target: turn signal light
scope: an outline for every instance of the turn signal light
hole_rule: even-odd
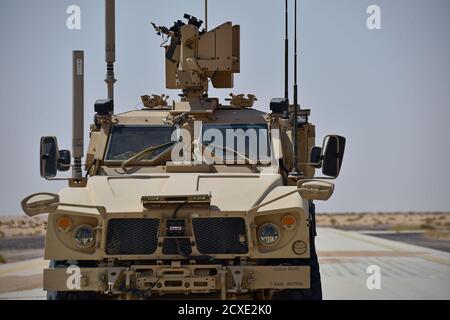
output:
[[[56,222],[56,225],[59,230],[63,232],[68,232],[72,228],[73,224],[72,220],[68,217],[64,216],[59,218],[58,218]]]
[[[287,230],[291,230],[294,229],[297,223],[297,222],[296,218],[292,215],[288,214],[283,217],[281,221],[282,226]]]

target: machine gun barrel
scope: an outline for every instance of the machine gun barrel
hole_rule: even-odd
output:
[[[151,23],[158,35],[164,34],[170,37],[172,37],[176,34],[174,32],[169,30],[167,27],[161,26],[157,26],[155,23],[151,22]]]

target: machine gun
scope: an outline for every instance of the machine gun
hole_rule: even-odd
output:
[[[171,61],[176,62],[172,59],[178,45],[182,44],[181,43],[181,37],[180,30],[182,26],[187,25],[180,20],[174,22],[174,25],[170,28],[162,26],[157,26],[154,22],[151,23],[158,35],[165,35],[171,38],[171,42],[168,49],[166,53],[166,58]],[[188,14],[184,14],[184,19],[186,19],[188,25],[192,25],[199,29],[203,23],[203,21],[195,17]]]

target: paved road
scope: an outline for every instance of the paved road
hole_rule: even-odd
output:
[[[317,242],[322,278],[324,299],[450,299],[450,253],[435,250],[348,231],[344,231],[328,228],[319,228]],[[0,266],[0,299],[45,299],[45,292],[39,289],[42,285],[42,270],[48,263],[40,259],[36,259],[17,263]],[[370,275],[366,272],[369,266],[379,266],[381,288],[369,290],[367,286],[367,280]]]
[[[317,245],[320,262],[324,299],[450,299],[450,253],[404,243],[352,232],[326,228],[318,230]],[[372,265],[379,266],[381,273],[381,289],[368,290],[367,285],[368,274],[366,269]]]
[[[22,299],[31,300],[41,300],[46,298],[46,294],[42,289],[42,274],[44,268],[48,267],[48,262],[41,259],[35,259],[14,263],[0,265],[0,300],[5,299],[9,299],[18,300]]]

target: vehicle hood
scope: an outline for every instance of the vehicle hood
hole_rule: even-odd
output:
[[[86,188],[63,188],[59,194],[61,203],[79,204],[105,207],[108,212],[140,212],[144,210],[141,200],[142,196],[211,194],[211,206],[214,210],[227,211],[245,211],[258,204],[274,189],[282,185],[282,177],[278,174],[214,174],[173,173],[169,174],[136,175],[130,176],[97,176],[89,178]]]

